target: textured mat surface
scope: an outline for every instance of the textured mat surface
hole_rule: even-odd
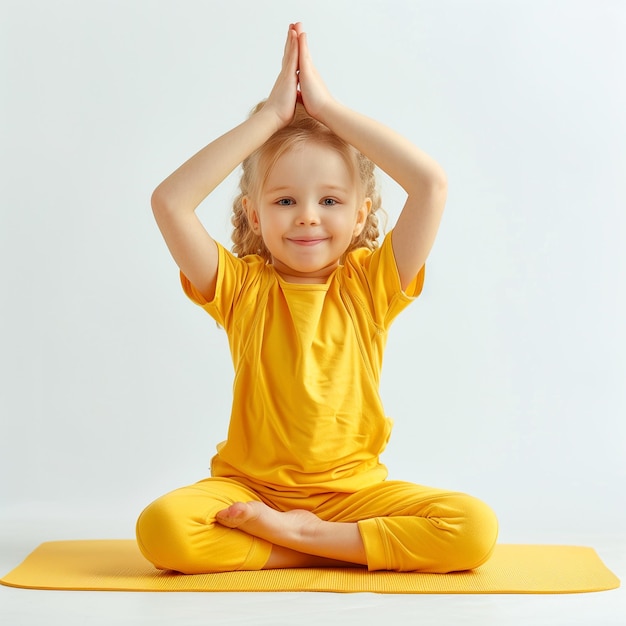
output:
[[[620,582],[603,563],[593,549],[585,547],[542,545],[498,545],[491,559],[484,565],[473,571],[448,574],[369,572],[363,569],[294,569],[195,575],[186,575],[155,570],[141,555],[133,540],[82,540],[44,543],[28,556],[24,562],[0,580],[3,585],[39,589],[123,591],[290,591],[359,592],[405,594],[432,593],[569,593],[599,591],[619,587]]]

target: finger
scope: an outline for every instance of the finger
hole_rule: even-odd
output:
[[[295,38],[296,37],[297,39],[297,33],[295,30],[294,24],[290,24],[289,26],[285,44],[284,52],[285,56],[287,54],[291,44],[294,36],[294,32],[296,32]]]
[[[285,43],[284,50],[284,55],[286,54],[288,49],[291,36],[291,32],[293,28],[293,24],[290,24],[289,27]]]
[[[299,34],[298,33],[298,38],[299,46],[301,50],[301,52],[306,52],[304,53],[309,54],[309,52],[307,34],[303,32]]]
[[[297,65],[298,49],[298,44],[296,31],[294,29],[290,28],[285,46],[283,58],[283,68],[286,68],[294,64]]]
[[[312,65],[311,55],[308,47],[308,43],[306,33],[303,33],[298,36],[298,40],[299,60],[301,66],[303,60],[305,64]]]

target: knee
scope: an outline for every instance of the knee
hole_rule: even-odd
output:
[[[196,486],[179,489],[163,496],[148,506],[139,516],[136,527],[136,534],[138,546],[143,555],[158,568],[172,570],[187,574],[197,574],[241,570],[252,570],[261,569],[269,557],[271,545],[243,532],[225,527],[215,522],[215,514],[226,506],[225,501]]]
[[[184,573],[193,573],[193,556],[190,541],[190,535],[189,520],[174,509],[165,496],[152,503],[142,512],[137,521],[136,528],[136,537],[138,546],[144,557],[159,569],[164,569],[178,571]]]
[[[495,513],[487,504],[476,498],[466,495],[460,495],[460,512],[459,523],[456,528],[456,538],[452,558],[452,571],[458,571],[474,569],[485,563],[493,553],[496,544],[498,533],[498,522]]]

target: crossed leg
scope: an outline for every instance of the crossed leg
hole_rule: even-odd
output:
[[[359,550],[364,550],[356,523],[330,525],[311,513],[299,510],[282,513],[262,503],[255,492],[242,484],[230,479],[210,478],[165,494],[146,507],[137,521],[137,539],[139,548],[147,559],[160,569],[168,569],[189,574],[230,571],[300,567],[350,567],[366,562],[363,554],[355,564],[349,561],[353,555],[347,552],[333,553],[333,545],[342,542],[351,543]],[[337,525],[339,534],[329,542],[328,531]],[[316,537],[323,537],[319,549],[315,549]],[[322,532],[318,535],[318,524]]]

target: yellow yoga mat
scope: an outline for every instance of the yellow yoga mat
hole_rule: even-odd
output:
[[[619,587],[620,582],[603,563],[593,549],[586,547],[542,545],[498,545],[491,559],[477,570],[448,574],[369,572],[364,569],[291,569],[194,575],[186,575],[156,570],[142,556],[133,540],[80,540],[44,543],[28,556],[22,564],[0,580],[3,585],[37,589],[124,591],[283,591],[365,592],[403,594],[436,593],[571,593],[607,590]]]

